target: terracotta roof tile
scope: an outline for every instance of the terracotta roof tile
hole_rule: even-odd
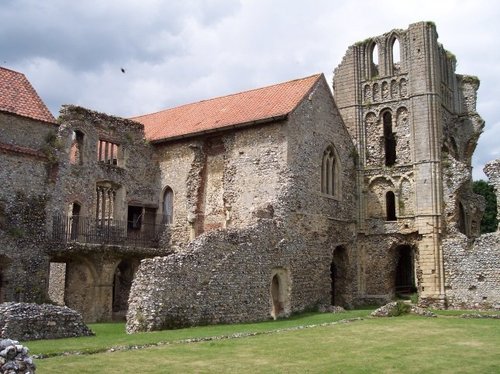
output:
[[[132,118],[144,125],[146,137],[150,142],[182,137],[219,129],[258,122],[262,122],[279,118],[283,118],[295,109],[320,78],[322,74],[312,76],[266,87],[243,92],[189,104],[151,114],[144,115]]]
[[[34,119],[50,123],[56,123],[55,119],[25,76],[21,73],[0,67],[0,111],[3,111]]]

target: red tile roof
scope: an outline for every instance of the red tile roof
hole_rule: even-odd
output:
[[[50,123],[56,123],[55,119],[25,76],[21,73],[0,67],[0,111],[7,112],[34,119]]]
[[[174,139],[220,129],[265,122],[284,118],[295,109],[322,76],[322,73],[312,76],[266,87],[189,104],[151,114],[144,115],[132,118],[144,125],[147,139],[154,142]]]

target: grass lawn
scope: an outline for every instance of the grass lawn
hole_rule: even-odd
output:
[[[323,324],[346,318],[365,317],[369,312],[365,310],[334,314],[306,314],[286,320],[259,323],[201,327],[152,333],[129,335],[123,333],[123,324],[107,324],[91,325],[97,337],[30,342],[26,343],[33,354],[52,354],[68,351],[88,351],[101,353],[59,356],[36,360],[37,372],[46,373],[273,373],[500,373],[500,319],[462,319],[452,316],[441,316],[437,318],[410,316],[387,318],[367,318],[349,323],[327,325],[301,329],[292,329],[299,326]],[[238,333],[259,333],[254,336],[196,342],[188,342],[184,339],[237,334]],[[153,344],[160,342],[168,343],[148,348],[102,352],[114,346],[123,346]]]

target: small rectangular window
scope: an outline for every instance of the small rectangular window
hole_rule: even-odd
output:
[[[118,165],[118,158],[119,150],[120,146],[118,144],[108,141],[100,139],[98,143],[98,161],[102,163],[113,165]]]

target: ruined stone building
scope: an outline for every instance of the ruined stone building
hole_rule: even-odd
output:
[[[262,320],[329,305],[353,306],[369,303],[383,303],[399,294],[418,293],[420,304],[442,307],[499,308],[499,232],[478,236],[484,201],[471,190],[471,157],[484,123],[476,111],[477,78],[455,74],[456,58],[438,43],[435,25],[426,21],[352,45],[334,72],[333,91],[322,74],[186,105],[126,120],[75,106],[64,106],[56,122],[22,74],[0,68],[0,138],[2,186],[0,190],[0,300],[53,301],[80,311],[88,322],[127,317],[128,332],[210,323]],[[488,165],[487,172],[498,191],[499,162]]]

